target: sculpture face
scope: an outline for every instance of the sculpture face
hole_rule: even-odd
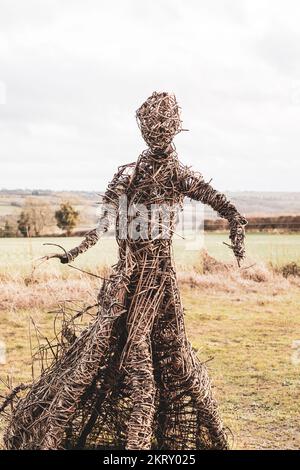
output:
[[[145,141],[152,150],[156,151],[166,149],[171,143],[175,135],[181,131],[180,109],[176,100],[175,95],[164,92],[162,93],[154,92],[142,105],[137,111],[136,114],[137,121],[143,137]]]

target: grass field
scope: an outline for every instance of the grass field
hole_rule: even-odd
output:
[[[18,207],[16,207],[8,205],[0,205],[0,216],[5,216],[13,214],[19,214],[21,209]]]
[[[0,239],[0,275],[6,271],[15,273],[24,272],[30,272],[34,261],[46,254],[53,252],[62,252],[57,247],[43,246],[43,243],[56,243],[62,245],[67,250],[79,244],[82,239],[74,237],[68,238],[58,237],[56,238],[12,238]],[[263,262],[281,265],[293,261],[300,263],[300,234],[286,234],[248,233],[246,243],[247,260],[245,265],[255,262]],[[210,255],[220,260],[229,261],[233,259],[231,250],[223,244],[223,241],[228,242],[228,233],[210,233],[196,240],[188,238],[184,240],[174,236],[174,249],[175,261],[178,269],[190,269],[197,261],[197,257],[201,247],[206,248]],[[91,269],[106,264],[111,265],[117,260],[117,246],[115,240],[109,237],[104,237],[92,248],[78,258],[74,264]],[[51,267],[65,273],[65,268],[56,260],[51,260]]]
[[[295,290],[278,292],[262,288],[261,291],[229,295],[226,293],[198,292],[188,289],[184,290],[184,299],[187,312],[188,335],[195,347],[199,348],[199,356],[204,360],[213,359],[208,365],[213,377],[224,421],[234,434],[233,448],[243,449],[296,449],[300,447],[300,430],[299,425],[300,415],[299,396],[300,378],[299,374],[300,364],[295,365],[292,360],[294,350],[292,349],[293,341],[300,338],[300,292]]]
[[[234,434],[233,449],[300,449],[300,406],[299,402],[300,378],[300,353],[295,347],[296,341],[300,340],[300,278],[294,277],[286,279],[266,267],[263,263],[283,264],[300,259],[300,235],[249,234],[247,238],[248,265],[254,260],[258,266],[241,272],[234,268],[227,272],[209,272],[203,276],[199,268],[199,254],[197,250],[186,249],[186,241],[175,240],[175,255],[186,317],[187,333],[201,360],[206,361],[212,378],[224,421]],[[31,356],[28,336],[30,316],[44,334],[51,337],[53,329],[53,311],[59,300],[68,299],[90,303],[94,302],[99,286],[99,281],[52,260],[38,268],[28,283],[27,279],[32,269],[32,260],[52,251],[52,247],[42,247],[43,242],[60,243],[68,249],[76,245],[81,240],[64,238],[48,239],[0,239],[0,318],[0,340],[5,342],[7,349],[7,363],[0,366],[0,377],[13,376],[15,384],[21,380],[26,381],[31,378]],[[112,239],[103,239],[99,244],[74,262],[75,266],[94,271],[104,264],[112,264],[116,258],[116,247]],[[205,245],[211,255],[225,261],[231,259],[231,251],[221,243],[227,241],[227,234],[210,234],[205,237]],[[0,384],[0,394],[4,392],[4,386]],[[51,274],[44,274],[47,268]]]

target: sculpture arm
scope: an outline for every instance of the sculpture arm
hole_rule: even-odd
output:
[[[231,247],[239,265],[241,260],[245,257],[245,249],[244,245],[245,233],[245,225],[248,223],[245,217],[241,215],[233,203],[222,193],[216,190],[207,182],[206,182],[201,174],[194,172],[187,168],[184,168],[181,175],[180,182],[180,188],[184,195],[208,205],[217,212],[220,217],[228,220],[230,229],[230,233],[229,237],[231,241]]]
[[[103,234],[107,232],[110,225],[110,218],[107,210],[103,207],[102,213],[99,219],[98,226],[92,230],[87,232],[82,242],[77,246],[68,251],[66,255],[62,255],[64,258],[60,260],[64,263],[68,263],[72,261],[80,254],[85,252],[96,244]]]
[[[80,254],[85,252],[96,244],[104,233],[106,233],[115,217],[119,206],[119,199],[124,193],[129,181],[129,177],[126,173],[125,169],[132,167],[132,163],[128,165],[125,165],[119,168],[117,172],[114,176],[102,198],[102,207],[97,226],[86,234],[82,242],[77,246],[70,250],[65,254],[60,257],[62,263],[68,263],[72,261]]]

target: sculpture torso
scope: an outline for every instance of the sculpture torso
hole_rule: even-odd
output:
[[[149,149],[141,154],[135,166],[130,165],[122,167],[117,186],[119,190],[116,201],[117,210],[116,227],[116,238],[120,248],[120,258],[124,260],[130,251],[132,261],[136,261],[144,253],[155,256],[157,249],[164,250],[165,257],[171,257],[170,250],[172,237],[174,233],[178,217],[178,212],[182,206],[184,196],[180,188],[180,165],[175,151],[163,154],[155,154]]]

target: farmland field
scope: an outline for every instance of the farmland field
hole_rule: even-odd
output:
[[[256,263],[254,267],[239,272],[234,265],[227,273],[211,271],[203,275],[199,269],[201,241],[183,240],[175,237],[174,251],[186,317],[187,333],[201,360],[207,363],[225,424],[229,427],[234,437],[232,447],[236,449],[300,449],[300,409],[299,400],[300,378],[300,351],[298,347],[300,338],[300,286],[299,277],[285,278],[273,272],[269,264],[279,267],[291,262],[300,263],[300,234],[260,234],[250,233],[247,237],[247,259],[245,266]],[[58,243],[68,249],[77,245],[81,238],[0,239],[0,340],[6,344],[6,364],[0,365],[0,378],[12,376],[15,384],[31,378],[31,356],[28,334],[31,317],[42,333],[50,337],[53,333],[54,310],[59,301],[66,299],[85,304],[93,304],[101,281],[52,260],[42,264],[32,271],[33,261],[47,253],[60,251],[55,247],[41,245],[45,243]],[[117,253],[115,241],[110,238],[103,238],[96,246],[75,260],[72,264],[88,271],[100,272],[104,265],[115,263]],[[226,261],[232,260],[232,252],[221,242],[228,241],[228,233],[210,233],[204,236],[204,246],[215,259]],[[0,383],[0,395],[5,393],[5,386]],[[0,419],[0,428],[4,428],[4,421]],[[38,343],[33,336],[33,348]]]
[[[0,239],[0,275],[5,271],[22,272],[31,270],[33,261],[46,254],[56,252],[62,252],[59,248],[48,246],[43,246],[44,243],[55,243],[61,245],[68,250],[79,244],[83,238],[72,237],[68,238],[62,237],[55,238],[12,238]],[[300,234],[283,234],[249,233],[246,239],[246,250],[249,263],[262,261],[280,266],[291,261],[300,262]],[[210,255],[220,260],[229,261],[233,259],[232,251],[222,243],[228,241],[228,233],[209,233],[197,240],[189,239],[183,240],[178,237],[174,236],[174,253],[176,265],[180,269],[191,268],[197,261],[198,253],[203,246]],[[97,245],[79,257],[75,262],[79,267],[92,268],[106,264],[111,265],[117,260],[117,246],[115,240],[110,237],[103,237]],[[65,271],[65,267],[56,260],[51,260],[51,266],[61,271]]]

